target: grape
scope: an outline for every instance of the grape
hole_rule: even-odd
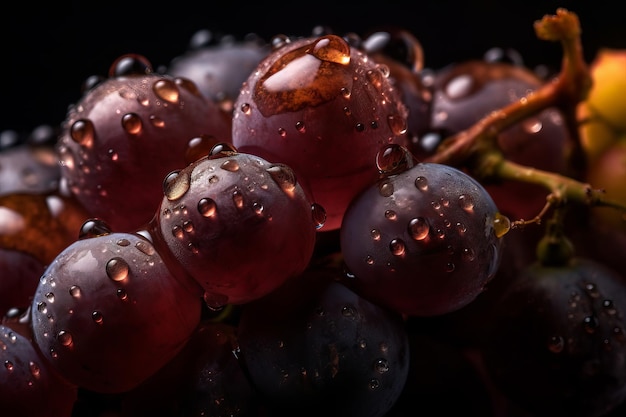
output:
[[[474,300],[494,276],[499,266],[502,241],[499,236],[498,223],[500,216],[496,205],[480,183],[458,169],[443,164],[419,163],[400,172],[387,175],[356,197],[346,211],[341,229],[341,249],[349,272],[348,285],[365,298],[407,315],[437,315],[457,310]]]
[[[365,300],[337,281],[340,271],[333,269],[308,269],[303,275],[293,278],[271,294],[244,306],[238,328],[239,352],[253,384],[261,393],[271,411],[283,415],[319,415],[382,416],[390,409],[402,391],[409,370],[409,349],[407,336],[400,316]]]
[[[317,228],[323,224],[324,209],[309,199],[291,168],[283,164],[273,164],[257,156],[238,152],[228,144],[215,145],[211,154],[180,170],[173,171],[164,179],[165,194],[160,205],[154,226],[165,247],[203,289],[206,303],[216,309],[229,304],[242,304],[260,297],[272,291],[288,278],[303,271],[311,259],[313,253]],[[275,268],[280,263],[280,271]]]
[[[56,368],[61,376],[73,384],[96,392],[113,393],[125,391],[135,387],[153,374],[180,351],[200,320],[200,298],[185,285],[173,277],[149,240],[142,235],[131,233],[104,233],[94,237],[84,238],[73,243],[58,255],[42,275],[32,301],[32,323],[35,342],[45,358]]]
[[[71,410],[77,394],[76,387],[62,380],[58,376],[28,338],[16,332],[4,325],[0,325],[0,388],[0,403],[3,415],[21,417],[33,417],[45,415],[51,417],[66,417]]]
[[[233,121],[233,145],[241,151],[258,155],[272,162],[287,164],[295,170],[302,183],[311,193],[316,202],[325,208],[328,217],[323,230],[339,229],[345,209],[355,194],[375,181],[377,176],[374,160],[379,148],[390,143],[407,144],[406,125],[407,110],[397,91],[390,83],[387,66],[377,64],[362,51],[349,45],[343,38],[333,34],[290,40],[277,40],[272,51],[249,76],[235,103]]]
[[[114,230],[127,231],[143,227],[153,216],[155,207],[162,197],[162,182],[165,174],[184,165],[186,151],[191,140],[201,135],[212,135],[223,141],[230,141],[231,122],[215,103],[201,95],[194,83],[187,79],[155,74],[145,56],[125,55],[118,58],[111,66],[109,76],[87,89],[79,101],[71,107],[62,125],[62,131],[57,145],[61,166],[62,183],[87,210],[91,217],[104,218]]]
[[[194,32],[184,53],[171,40],[178,33],[191,33],[194,18],[231,24],[250,8],[239,4],[229,16],[213,3],[206,14],[186,7],[183,29],[168,9],[154,28],[126,3],[102,30],[96,26],[105,8],[86,21],[54,19],[56,29],[28,50],[27,59],[14,60],[6,50],[7,68],[20,76],[3,77],[7,110],[19,108],[19,100],[28,97],[27,105],[8,121],[42,122],[36,105],[65,97],[71,91],[61,79],[74,67],[87,72],[91,60],[103,58],[108,74],[85,77],[78,99],[63,109],[57,125],[0,130],[0,310],[0,414],[54,417],[247,416],[325,415],[391,417],[440,413],[502,417],[554,416],[617,417],[626,407],[622,331],[625,263],[621,175],[621,51],[607,59],[607,48],[586,66],[580,36],[578,16],[562,8],[534,23],[536,37],[561,45],[563,58],[528,68],[515,48],[493,47],[479,60],[464,53],[479,29],[487,29],[491,45],[515,22],[506,15],[490,17],[484,25],[454,5],[462,19],[421,23],[432,5],[415,15],[395,6],[376,9],[377,26],[366,32],[338,31],[321,24],[303,36],[298,32],[319,9],[327,21],[353,30],[372,20],[358,18],[367,7],[315,5],[286,20],[267,3],[256,9],[269,12],[275,24],[264,26],[269,43],[253,33]],[[45,43],[62,35],[65,28],[74,34],[64,51],[81,58],[78,65],[44,51]],[[132,45],[126,30],[134,26],[150,42]],[[99,47],[79,25],[107,37],[106,47]],[[443,33],[465,34],[453,42],[439,42]],[[130,53],[117,51],[116,36],[127,42]],[[19,31],[0,38],[11,48]],[[41,379],[29,379],[33,361]],[[619,13],[596,13],[603,22]],[[452,52],[442,63],[436,55]]]
[[[450,65],[437,71],[431,88],[433,92],[431,120],[430,126],[432,131],[445,138],[466,129],[490,113],[519,99],[542,85],[543,81],[526,67],[504,62],[480,60],[471,60]],[[512,161],[536,168],[559,173],[568,173],[571,168],[568,160],[572,151],[572,139],[565,123],[563,112],[553,107],[513,125],[498,135],[497,142],[504,155]],[[531,219],[539,213],[546,201],[546,191],[538,185],[521,182],[506,181],[502,183],[482,182],[496,203],[502,213],[514,219]]]
[[[484,356],[487,368],[496,385],[514,404],[539,416],[561,414],[573,416],[602,416],[626,399],[626,373],[623,365],[626,357],[626,345],[623,334],[624,324],[623,312],[626,307],[626,289],[623,276],[599,263],[585,258],[575,258],[563,265],[546,265],[537,261],[521,271],[492,309],[492,329],[484,345]]]

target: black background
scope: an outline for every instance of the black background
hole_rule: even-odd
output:
[[[94,74],[104,75],[115,58],[126,53],[138,53],[147,57],[155,67],[168,64],[174,57],[184,52],[192,35],[199,29],[208,29],[218,34],[230,34],[240,37],[252,32],[268,40],[275,34],[308,35],[315,25],[325,25],[338,34],[353,32],[361,35],[393,25],[409,30],[420,40],[424,50],[426,67],[437,68],[451,62],[480,57],[491,47],[513,48],[522,54],[525,63],[530,66],[545,64],[558,67],[561,57],[560,45],[536,39],[533,27],[534,21],[563,7],[577,13],[581,22],[583,43],[586,59],[591,60],[600,47],[626,48],[626,15],[602,1],[497,1],[493,0],[461,1],[442,0],[426,2],[342,4],[338,2],[292,2],[287,5],[255,3],[251,5],[236,1],[225,3],[177,0],[168,2],[90,2],[35,5],[27,2],[12,5],[13,13],[4,11],[0,20],[0,131],[7,129],[26,132],[41,124],[58,125],[65,116],[68,106],[79,98],[82,81]]]

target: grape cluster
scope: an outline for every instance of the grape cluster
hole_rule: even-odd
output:
[[[19,417],[269,416],[318,416],[403,417],[434,408],[453,414],[505,417],[556,416],[615,417],[626,409],[626,288],[623,249],[626,242],[622,123],[623,97],[612,92],[624,85],[622,54],[601,54],[589,69],[580,55],[577,15],[561,9],[534,24],[539,38],[562,41],[565,58],[561,73],[540,75],[522,64],[494,53],[437,69],[423,68],[423,47],[413,33],[395,28],[362,36],[317,27],[304,36],[275,35],[268,43],[257,37],[213,39],[210,31],[197,31],[187,52],[158,69],[144,55],[124,54],[113,62],[105,75],[85,79],[80,97],[57,127],[39,126],[26,136],[7,131],[0,135],[0,412]]]

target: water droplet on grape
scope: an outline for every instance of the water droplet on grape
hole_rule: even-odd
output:
[[[130,134],[135,135],[139,134],[142,130],[143,126],[141,119],[137,114],[133,113],[127,113],[122,118],[122,126],[125,131]]]
[[[123,280],[127,278],[130,271],[129,266],[125,260],[119,257],[114,257],[107,262],[106,267],[106,272],[108,277],[114,281],[118,282]]]
[[[156,95],[160,98],[171,103],[178,103],[180,94],[176,84],[172,80],[166,79],[160,79],[153,84],[153,90]]]
[[[95,138],[95,129],[94,125],[92,121],[87,119],[79,119],[73,123],[70,129],[70,136],[74,142],[82,146],[87,147],[91,147]]]
[[[182,197],[188,190],[190,186],[190,179],[189,175],[181,175],[181,170],[177,170],[168,174],[165,178],[163,184],[163,189],[165,197],[169,200],[172,201],[176,200]]]

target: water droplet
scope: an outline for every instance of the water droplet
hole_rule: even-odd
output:
[[[61,345],[67,347],[72,345],[73,341],[72,335],[68,332],[64,330],[62,330],[58,332],[57,337],[58,340]]]
[[[371,379],[368,384],[368,386],[370,390],[374,390],[378,389],[380,385],[380,381],[377,379]]]
[[[103,324],[103,314],[99,311],[93,311],[92,314],[92,320],[97,324]]]
[[[379,230],[377,229],[372,229],[370,232],[370,236],[371,236],[373,240],[378,241],[381,239],[381,234]]]
[[[320,38],[316,41],[310,53],[320,60],[334,63],[342,65],[348,65],[350,61],[350,46],[344,39],[336,35],[329,35]]]
[[[415,180],[415,185],[419,190],[423,191],[427,191],[428,189],[428,181],[426,177],[422,176],[418,176]]]
[[[281,128],[278,129],[278,131],[279,135],[283,138],[285,138],[287,135],[286,129],[285,129],[281,127]]]
[[[294,172],[289,166],[282,164],[273,164],[270,166],[266,170],[279,187],[285,192],[289,194],[292,194],[296,187],[297,181],[296,176]]]
[[[213,146],[208,155],[209,159],[229,158],[235,156],[238,152],[236,148],[231,143],[223,142],[219,142]]]
[[[607,314],[611,315],[615,315],[617,312],[616,307],[615,309],[614,303],[613,301],[609,299],[605,299],[604,301],[603,299],[602,305],[605,310]]]
[[[411,220],[408,225],[408,231],[411,237],[415,240],[421,240],[425,239],[428,235],[430,230],[429,224],[428,224],[427,220],[421,217],[418,217]]]
[[[341,313],[344,317],[353,318],[356,316],[356,312],[353,306],[349,305],[346,305],[342,307]]]
[[[378,358],[374,363],[374,368],[378,373],[383,374],[389,371],[389,364],[387,360],[383,358]]]
[[[462,194],[461,193],[458,200],[460,207],[464,210],[468,212],[472,212],[474,208],[474,203],[473,199],[470,195]]]
[[[522,122],[522,126],[525,131],[531,134],[539,133],[542,129],[543,125],[540,119],[532,117],[531,117]]]
[[[136,242],[135,247],[141,252],[148,256],[151,256],[155,254],[155,250],[152,244],[147,241],[141,240],[140,240]]]
[[[388,115],[387,120],[388,124],[393,134],[397,136],[405,134],[407,130],[407,123],[405,118],[399,115]]]
[[[591,283],[586,283],[584,286],[586,293],[592,298],[597,298],[601,295],[600,294],[596,285],[597,284]]]
[[[7,370],[11,372],[12,371],[14,370],[14,365],[11,361],[7,360],[5,360],[4,365]]]
[[[408,149],[398,144],[388,144],[376,154],[376,164],[380,174],[387,176],[398,174],[407,170],[415,165],[414,157]]]
[[[220,166],[220,168],[230,172],[235,172],[239,170],[239,164],[236,160],[232,159],[228,159],[223,162]]]
[[[475,258],[475,251],[471,248],[464,248],[462,251],[462,259],[465,261],[473,261]]]
[[[75,298],[79,298],[81,295],[81,291],[80,287],[76,285],[72,285],[69,290],[70,295]]]
[[[151,124],[155,127],[160,128],[164,128],[165,126],[165,121],[162,119],[154,115],[151,115],[149,118]]]
[[[382,181],[378,183],[378,187],[380,195],[383,197],[389,197],[393,195],[394,191],[394,186],[392,182],[386,181]]]
[[[79,231],[78,236],[79,240],[102,236],[110,234],[112,231],[111,227],[102,219],[94,218],[95,219],[90,219],[84,222]]]
[[[389,246],[391,253],[395,256],[402,256],[404,255],[406,250],[406,246],[403,240],[397,238],[390,241]]]
[[[142,130],[143,124],[140,117],[134,113],[127,113],[122,118],[122,126],[125,131],[130,134],[135,135],[139,134]]]
[[[30,372],[33,377],[38,378],[41,376],[41,370],[39,366],[35,363],[31,361],[29,363],[29,368]]]
[[[55,297],[54,293],[50,292],[49,292],[45,294],[45,296],[48,302],[53,303],[55,301]]]
[[[368,70],[366,73],[366,80],[376,88],[379,89],[382,87],[385,77],[383,73],[378,69],[376,70]]]
[[[74,142],[82,146],[87,147],[91,147],[95,138],[95,129],[94,125],[92,121],[87,119],[80,119],[75,121],[70,128],[70,136]]]
[[[40,313],[45,314],[47,313],[47,304],[44,302],[38,302],[37,305],[37,309]]]
[[[300,133],[305,133],[306,131],[306,127],[304,121],[297,121],[295,125],[296,130]]]
[[[317,203],[313,203],[311,206],[312,216],[315,227],[317,230],[321,229],[324,225],[326,221],[327,215],[326,211],[323,206]]]
[[[563,337],[561,336],[553,336],[549,338],[548,343],[548,348],[551,352],[555,353],[559,353],[562,352],[565,346],[565,341]]]
[[[128,299],[128,296],[127,291],[121,288],[119,288],[116,290],[116,294],[119,299],[124,301]]]
[[[506,216],[498,212],[494,217],[493,224],[494,230],[496,237],[500,238],[510,231],[511,225],[510,219]]]
[[[595,332],[599,326],[599,322],[597,317],[593,315],[589,316],[586,316],[583,320],[583,326],[586,332],[590,334],[596,333]]]
[[[174,81],[166,78],[156,81],[153,85],[153,90],[156,95],[160,98],[168,102],[173,103],[177,103],[179,100],[179,96],[180,94],[177,86]]]
[[[395,211],[391,210],[386,210],[384,214],[385,218],[386,218],[389,220],[395,220],[397,219],[397,215]]]
[[[251,107],[249,103],[243,103],[240,107],[241,110],[244,114],[249,115],[251,112]]]
[[[127,278],[130,271],[129,266],[125,260],[119,257],[114,257],[107,262],[106,267],[106,272],[108,277],[113,280],[118,282],[123,280]]]
[[[214,216],[216,212],[217,206],[214,200],[210,198],[203,198],[198,201],[197,207],[200,214],[205,217],[210,217]]]
[[[204,157],[208,156],[211,150],[215,145],[219,143],[218,139],[211,135],[203,134],[198,136],[191,139],[188,143],[187,147],[185,151],[185,162],[188,164],[195,162]]]
[[[235,206],[239,209],[243,208],[244,204],[244,198],[243,193],[239,190],[234,190],[232,194],[232,199]]]
[[[164,194],[167,199],[171,201],[176,200],[182,197],[188,190],[190,186],[190,178],[188,173],[184,174],[181,174],[182,170],[177,170],[168,174],[165,178],[163,184],[163,188]]]

